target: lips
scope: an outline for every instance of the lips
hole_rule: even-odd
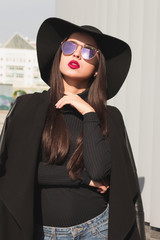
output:
[[[81,67],[80,66],[78,62],[74,60],[73,60],[69,62],[68,65],[69,67],[73,69],[77,69]]]

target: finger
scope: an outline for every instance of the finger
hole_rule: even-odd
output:
[[[64,97],[64,96],[60,99],[59,99],[55,105],[56,107],[58,105],[63,101]]]
[[[109,187],[103,186],[99,186],[99,188],[102,192],[106,192],[108,188]]]
[[[72,103],[68,100],[70,99],[62,99],[62,100],[58,102],[55,106],[57,107],[55,108],[62,108],[63,106],[67,104],[71,104]]]
[[[105,193],[105,191],[99,188],[97,188],[97,191],[102,194],[103,193]]]
[[[66,104],[70,104],[71,103],[71,99],[69,97],[65,96],[61,98],[55,105],[57,108],[60,108]]]
[[[104,186],[102,189],[105,191],[107,191],[107,190],[109,187],[108,186]]]

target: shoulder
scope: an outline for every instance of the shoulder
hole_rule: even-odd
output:
[[[109,105],[107,105],[107,114],[113,118],[117,118],[121,120],[122,121],[123,121],[123,117],[121,112],[117,107]]]
[[[49,99],[49,91],[43,91],[42,93],[36,92],[31,94],[27,94],[20,96],[16,99],[16,105],[18,106],[20,106],[23,105],[21,106],[29,105],[28,106],[29,107],[39,104],[41,102],[46,101],[44,100]],[[27,104],[32,104],[30,105]]]
[[[11,118],[16,115],[23,114],[25,111],[25,115],[27,112],[28,114],[35,113],[35,111],[38,107],[42,106],[46,103],[47,105],[49,102],[49,97],[50,93],[49,90],[47,91],[43,91],[42,93],[34,92],[36,93],[27,94],[17,97],[17,98],[14,103],[7,116]]]
[[[27,94],[17,97],[16,102],[17,104],[21,104],[26,103],[32,101],[36,101],[36,102],[40,101],[44,101],[42,100],[49,96],[49,89],[48,91],[44,91],[40,93],[38,92],[33,93],[29,94]],[[34,105],[34,102],[33,103]]]
[[[108,126],[109,130],[113,131],[115,129],[117,133],[119,133],[123,135],[124,137],[124,133],[125,125],[121,111],[116,107],[115,106],[107,105],[107,116]]]

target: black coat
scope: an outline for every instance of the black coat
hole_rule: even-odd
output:
[[[34,220],[34,198],[35,176],[38,152],[47,112],[49,104],[49,90],[42,93],[29,94],[19,97],[7,117],[2,131],[0,145],[0,171],[1,175],[0,180],[0,240],[33,240]],[[112,106],[108,106],[107,110],[109,134],[110,134],[112,165],[110,185],[109,210],[109,240],[145,240],[144,227],[144,221],[143,210],[137,177],[136,170],[132,153],[122,116],[119,110]]]

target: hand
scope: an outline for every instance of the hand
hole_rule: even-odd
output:
[[[55,104],[56,108],[57,108],[61,109],[64,105],[69,104],[73,107],[75,108],[83,115],[89,112],[95,112],[95,110],[85,101],[79,96],[75,94],[73,94],[69,92],[65,92],[65,96],[64,96]]]
[[[108,180],[104,180],[99,182],[91,180],[89,184],[89,186],[96,187],[98,192],[102,193],[102,194],[106,192],[109,187],[109,185],[107,181]]]

